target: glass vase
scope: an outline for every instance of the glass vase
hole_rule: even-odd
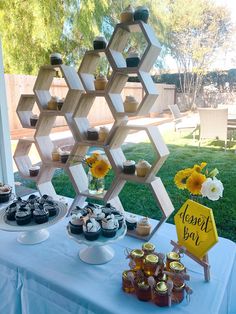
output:
[[[105,186],[105,182],[104,177],[100,178],[98,178],[94,177],[90,171],[88,173],[88,187],[89,193],[94,195],[98,194],[102,194],[104,192]]]

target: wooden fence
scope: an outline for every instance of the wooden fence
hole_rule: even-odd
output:
[[[33,94],[33,88],[36,77],[34,76],[5,74],[6,87],[7,93],[8,106],[10,130],[12,131],[22,128],[16,112],[17,105],[21,94]],[[165,110],[168,109],[168,105],[175,103],[175,85],[160,84],[156,84],[159,94],[159,96],[156,101],[151,110],[149,116],[157,116]],[[97,97],[91,110],[88,117],[92,125],[103,124],[109,123],[113,121],[112,115],[103,97]],[[124,88],[123,95],[133,95],[137,100],[141,100],[144,94],[144,93],[141,83],[132,83],[128,82]],[[59,78],[55,78],[50,90],[52,95],[55,95],[59,97],[63,97],[66,95],[67,89],[64,79]],[[60,126],[65,124],[64,118],[58,116],[56,123],[56,125]],[[34,107],[33,112],[37,114],[37,106]]]

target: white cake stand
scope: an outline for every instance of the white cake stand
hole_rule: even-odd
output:
[[[114,256],[114,250],[107,244],[110,244],[122,239],[125,235],[127,231],[127,228],[125,224],[124,224],[121,229],[118,230],[115,237],[111,238],[107,238],[101,235],[99,237],[96,241],[90,241],[86,240],[83,234],[75,234],[71,233],[69,228],[67,225],[67,232],[69,237],[75,241],[80,244],[85,244],[87,247],[80,250],[79,252],[79,256],[82,261],[89,264],[99,265],[100,264],[104,264],[110,261]]]
[[[45,229],[53,225],[62,219],[67,213],[67,207],[68,206],[63,203],[57,202],[58,204],[59,209],[58,213],[54,216],[49,218],[48,222],[41,224],[37,224],[33,222],[29,224],[22,226],[16,225],[18,224],[14,221],[7,221],[5,217],[5,208],[0,210],[0,229],[5,231],[12,232],[20,232],[16,240],[22,244],[35,244],[40,243],[44,241],[49,237],[49,233],[47,229]]]

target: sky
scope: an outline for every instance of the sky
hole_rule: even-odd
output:
[[[231,53],[228,53],[226,57],[225,56],[221,51],[212,65],[211,70],[225,70],[233,68],[236,68],[236,35],[235,35],[232,42],[232,47],[235,47]],[[228,7],[231,14],[232,20],[236,27],[236,0],[214,0],[216,4],[222,5]],[[177,71],[177,69],[175,61],[171,56],[166,56],[165,58],[165,62],[168,68],[172,71]]]

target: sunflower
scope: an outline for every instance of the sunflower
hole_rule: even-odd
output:
[[[85,160],[87,164],[87,165],[91,165],[97,161],[99,156],[99,154],[98,153],[94,153],[90,156],[92,157],[85,158],[87,159]]]
[[[206,162],[202,162],[200,165],[196,164],[194,165],[193,170],[200,173],[206,166],[208,164]]]
[[[206,180],[206,176],[196,171],[194,171],[189,177],[186,182],[186,186],[190,193],[196,195],[201,195],[201,190],[203,182]]]
[[[93,177],[98,178],[103,178],[108,173],[110,168],[108,163],[103,160],[100,160],[96,161],[96,162],[92,164],[91,171]]]
[[[186,182],[189,176],[192,174],[193,170],[192,168],[186,168],[186,169],[178,171],[175,176],[174,179],[174,181],[176,185],[179,189],[186,189]]]

